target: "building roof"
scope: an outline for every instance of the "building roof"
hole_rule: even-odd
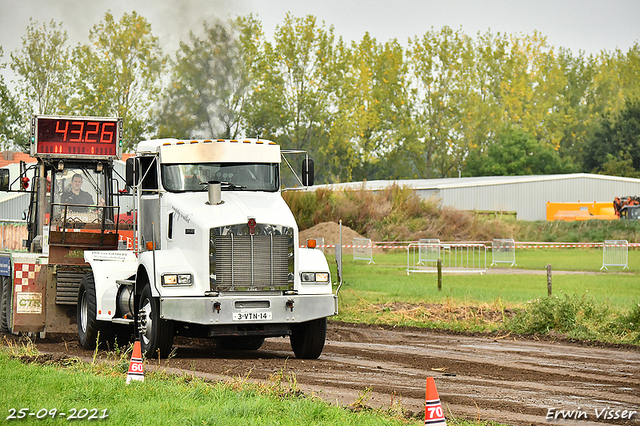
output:
[[[437,190],[451,188],[482,186],[513,184],[517,183],[586,178],[623,182],[636,183],[640,183],[640,179],[603,175],[583,173],[576,173],[572,174],[540,175],[510,176],[497,176],[475,177],[430,179],[386,180],[378,180],[322,185],[316,185],[310,189],[323,188],[331,188],[335,190],[355,190],[359,189],[374,190],[381,190],[386,188],[393,183],[411,188],[417,190]]]
[[[3,151],[0,157],[0,167],[4,167],[10,164],[19,163],[23,161],[26,163],[36,163],[37,159],[32,157],[25,153],[19,152]]]

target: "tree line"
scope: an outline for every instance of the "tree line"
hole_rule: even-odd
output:
[[[182,41],[173,56],[165,55],[147,20],[135,12],[125,14],[118,20],[109,12],[90,30],[87,43],[70,46],[62,23],[31,21],[22,38],[22,46],[5,59],[0,45],[0,67],[10,67],[18,77],[14,94],[0,78],[0,142],[4,148],[14,146],[27,150],[30,114],[117,116],[125,118],[125,148],[132,151],[140,140],[151,137],[206,138],[234,138],[255,137],[274,140],[284,148],[308,150],[316,163],[317,183],[327,183],[360,180],[588,172],[640,177],[640,44],[636,42],[627,52],[617,50],[588,55],[550,46],[541,33],[522,35],[485,32],[471,36],[445,26],[414,37],[403,44],[397,40],[378,41],[367,33],[357,42],[345,42],[333,29],[313,16],[297,17],[287,15],[271,37],[265,35],[260,21],[250,14],[227,21],[206,22]]]

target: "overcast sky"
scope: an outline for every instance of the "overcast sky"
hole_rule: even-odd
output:
[[[252,13],[262,22],[266,36],[271,37],[276,26],[282,23],[287,11],[296,16],[314,15],[326,24],[334,26],[336,36],[341,36],[346,40],[360,40],[366,31],[381,42],[396,38],[405,45],[408,38],[426,33],[432,28],[439,29],[446,25],[472,36],[480,32],[528,34],[538,31],[544,35],[551,46],[569,48],[576,55],[581,51],[589,55],[605,50],[611,51],[618,48],[625,52],[636,42],[640,42],[640,0],[377,0],[133,0],[0,0],[0,45],[4,50],[3,62],[9,62],[9,54],[19,48],[30,17],[39,22],[48,22],[52,19],[62,23],[69,36],[72,45],[88,42],[89,28],[101,21],[106,11],[111,11],[118,21],[124,12],[136,11],[151,23],[153,33],[160,38],[165,53],[173,56],[179,41],[185,39],[190,29],[200,30],[203,20],[216,18],[223,19]],[[5,72],[5,81],[10,78]]]

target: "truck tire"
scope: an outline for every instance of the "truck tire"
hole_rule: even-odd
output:
[[[100,331],[100,340],[104,342],[104,332],[100,329],[98,321],[96,319],[96,295],[94,278],[92,273],[86,273],[81,281],[78,294],[77,312],[78,339],[81,346],[85,349],[91,350],[95,349],[98,337]]]
[[[91,350],[95,349],[97,343],[100,345],[104,344],[106,349],[115,349],[114,341],[120,347],[126,347],[130,340],[133,330],[131,326],[116,324],[96,320],[97,302],[94,277],[92,273],[88,273],[82,278],[79,290],[77,306],[77,315],[78,337],[80,343],[83,348]]]
[[[10,333],[10,327],[9,329],[11,310],[10,298],[11,292],[11,281],[10,277],[3,276],[1,279],[1,286],[0,293],[1,291],[0,308],[0,332],[5,333]]]
[[[321,354],[325,343],[327,326],[327,318],[321,318],[295,325],[292,329],[292,333],[290,337],[291,346],[297,358],[302,359],[317,359]]]
[[[159,302],[157,298],[152,297],[150,285],[148,283],[141,292],[138,316],[138,326],[142,355],[146,354],[147,358],[151,358],[157,356],[164,358],[169,355],[173,345],[174,333],[174,326],[172,322],[160,318],[159,306]]]

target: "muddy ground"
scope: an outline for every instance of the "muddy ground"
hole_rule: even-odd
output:
[[[422,417],[424,412],[425,386],[426,377],[433,376],[447,417],[494,421],[512,425],[546,424],[579,425],[625,424],[640,425],[640,349],[632,347],[618,347],[572,343],[561,338],[540,340],[509,335],[493,336],[456,335],[420,329],[391,328],[330,322],[324,352],[318,360],[299,360],[294,357],[287,338],[269,338],[259,351],[220,351],[208,340],[176,339],[176,357],[160,362],[160,366],[171,372],[193,372],[210,379],[247,377],[262,380],[278,372],[294,373],[303,392],[343,406],[363,404],[374,407],[402,409],[407,416]],[[38,340],[37,347],[42,353],[52,353],[56,356],[79,356],[89,360],[93,354],[80,348],[73,336],[59,336],[54,339]],[[608,419],[601,413],[608,408],[617,411],[621,418],[625,410],[638,412],[629,419]],[[573,411],[579,420],[561,419],[547,420],[548,415],[553,417],[561,411]],[[148,370],[159,363],[149,360]]]

